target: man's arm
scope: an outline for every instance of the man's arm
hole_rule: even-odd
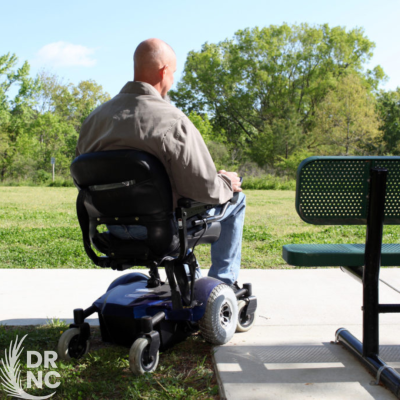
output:
[[[187,117],[183,117],[164,135],[164,153],[169,169],[171,182],[178,194],[183,197],[187,197],[197,201],[213,204],[222,204],[229,200],[233,195],[233,191],[240,191],[240,180],[237,176],[237,174],[224,171],[217,173],[213,161],[205,143],[200,133]]]
[[[220,170],[219,172],[218,170],[218,174],[222,174],[228,176],[231,181],[233,192],[242,192],[241,183],[242,183],[240,178],[236,172],[228,172],[224,170]]]

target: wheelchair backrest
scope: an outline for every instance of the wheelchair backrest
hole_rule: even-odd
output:
[[[162,163],[155,157],[145,152],[134,150],[116,150],[83,154],[76,158],[71,165],[71,174],[76,184],[80,190],[85,192],[84,205],[88,215],[89,224],[88,229],[91,242],[97,234],[96,226],[103,224],[112,225],[141,225],[147,227],[148,234],[146,245],[150,252],[158,256],[163,255],[173,245],[176,229],[173,220],[173,213],[172,192],[169,178]],[[114,257],[118,258],[116,252]]]
[[[90,189],[91,202],[95,209],[93,213],[97,212],[102,216],[120,217],[129,216],[155,215],[172,212],[172,193],[169,178],[162,163],[155,157],[147,153],[134,150],[117,150],[83,154],[76,158],[71,165],[71,175],[79,188]]]

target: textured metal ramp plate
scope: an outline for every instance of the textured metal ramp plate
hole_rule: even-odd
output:
[[[326,346],[304,345],[293,345],[289,346],[267,346],[258,350],[257,357],[260,362],[269,364],[280,363],[318,363],[339,362],[336,356]]]
[[[383,345],[379,346],[379,354],[380,356],[385,362],[390,363],[397,363],[396,367],[400,367],[400,345]]]

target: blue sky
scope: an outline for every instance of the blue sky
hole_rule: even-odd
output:
[[[45,1],[16,1],[3,2],[1,9],[2,21],[0,25],[0,55],[10,52],[16,54],[21,62],[28,59],[34,75],[43,68],[75,84],[84,79],[93,79],[114,97],[127,81],[132,79],[132,54],[139,42],[150,37],[158,37],[170,44],[176,51],[178,62],[175,81],[181,77],[187,53],[191,50],[199,50],[204,42],[216,43],[232,36],[235,31],[248,27],[301,23],[339,25],[348,28],[363,27],[368,38],[376,43],[375,55],[367,68],[380,64],[390,79],[383,88],[394,89],[400,85],[400,43],[398,31],[400,11],[400,0],[367,0],[305,1],[235,0],[229,1],[205,0],[201,2],[177,0],[163,1],[156,0],[140,1],[71,0],[67,2]]]

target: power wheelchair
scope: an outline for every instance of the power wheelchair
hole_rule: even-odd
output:
[[[158,365],[159,353],[199,330],[206,341],[219,346],[228,342],[236,331],[248,331],[254,324],[257,299],[252,294],[251,284],[245,284],[235,293],[231,287],[216,279],[209,277],[194,279],[197,263],[193,250],[198,244],[215,242],[219,237],[221,230],[220,220],[224,215],[229,204],[235,202],[235,197],[221,207],[221,214],[212,216],[206,213],[216,205],[204,204],[185,198],[179,199],[177,208],[173,211],[171,184],[163,165],[157,158],[145,152],[133,150],[118,150],[84,154],[76,158],[71,165],[71,174],[79,191],[77,199],[77,213],[86,253],[96,266],[122,271],[135,266],[148,266],[150,276],[140,273],[131,273],[120,276],[111,283],[106,292],[88,308],[74,310],[74,323],[61,336],[58,343],[58,354],[61,359],[67,360],[84,356],[89,351],[90,327],[84,319],[97,312],[103,341],[130,347],[129,358],[130,368],[135,375],[154,371]],[[99,232],[99,225],[140,225],[147,228],[147,240],[122,240],[107,232]],[[165,268],[167,281],[162,282],[158,270],[159,266]]]

